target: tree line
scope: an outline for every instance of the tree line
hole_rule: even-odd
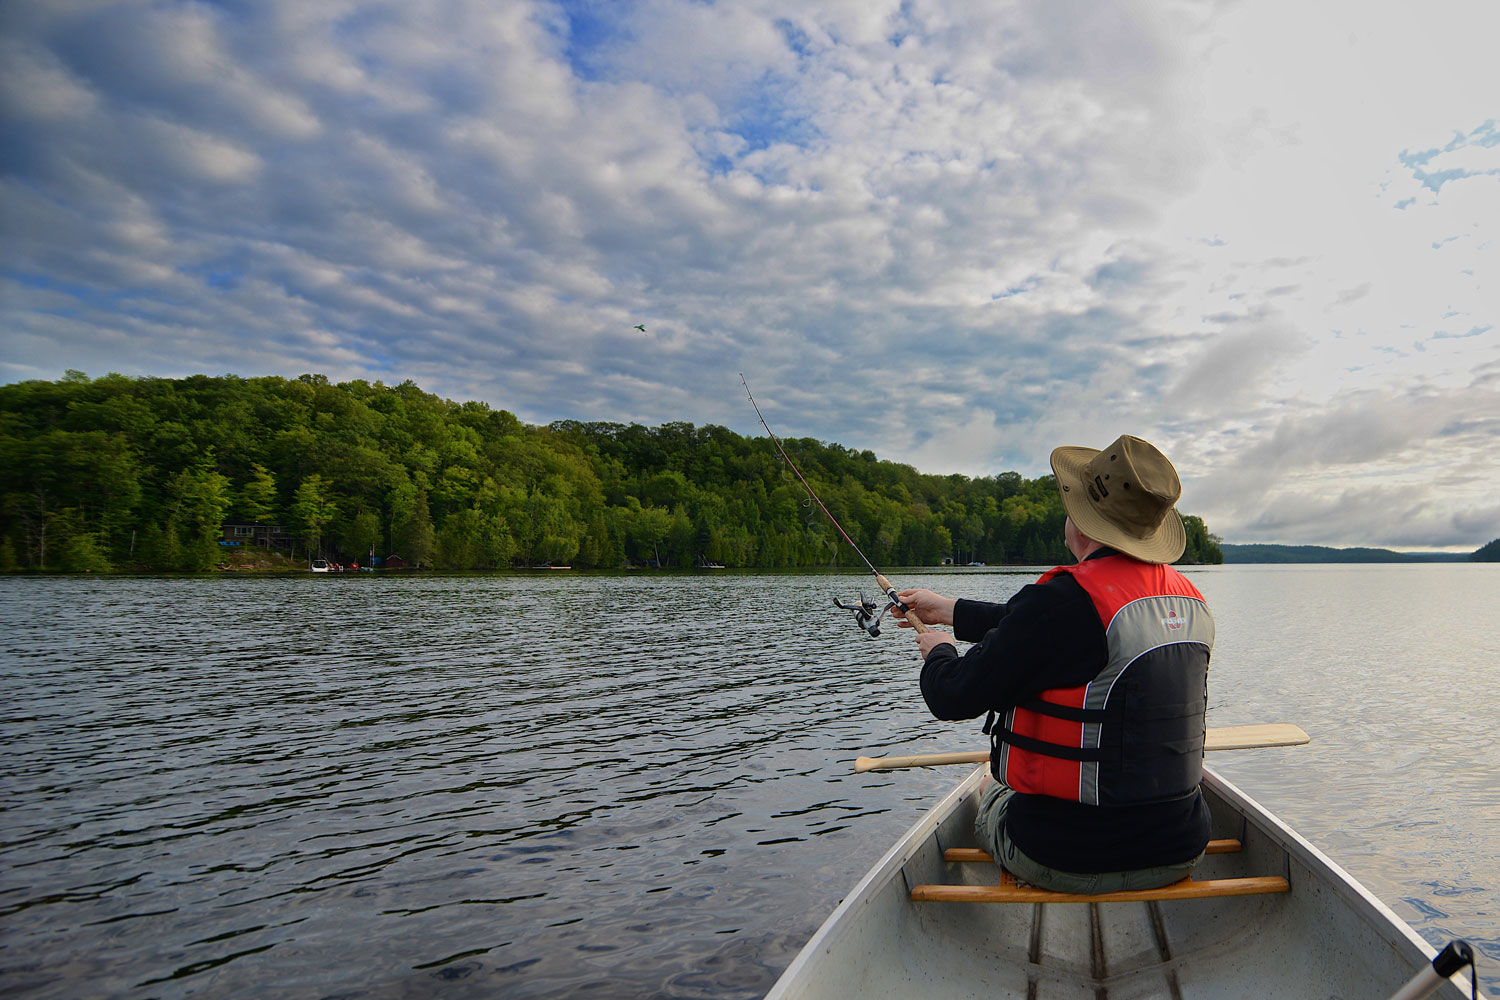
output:
[[[1377,563],[1420,562],[1449,562],[1466,561],[1477,557],[1469,553],[1425,552],[1399,552],[1382,548],[1360,547],[1338,548],[1314,545],[1292,545],[1265,543],[1239,544],[1221,543],[1225,562],[1233,564],[1251,563]]]
[[[0,571],[207,571],[221,561],[224,522],[285,524],[301,554],[362,559],[369,552],[400,555],[409,565],[445,569],[491,569],[548,564],[594,567],[717,565],[766,568],[858,565],[858,561],[788,471],[768,438],[746,437],[719,426],[562,421],[535,427],[484,403],[443,400],[408,381],[394,386],[358,380],[333,385],[326,377],[89,377],[73,370],[60,380],[0,385]],[[881,566],[985,563],[1052,564],[1072,561],[1063,544],[1063,512],[1053,477],[932,475],[833,443],[801,438],[782,442],[821,498],[871,560]],[[1200,517],[1185,515],[1189,544],[1183,562],[1222,562],[1222,553]]]

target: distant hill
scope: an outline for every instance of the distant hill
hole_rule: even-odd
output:
[[[1351,563],[1466,562],[1472,559],[1471,553],[1425,552],[1396,552],[1388,549],[1359,547],[1349,548],[1337,548],[1309,545],[1241,544],[1219,543],[1226,564],[1269,563]]]

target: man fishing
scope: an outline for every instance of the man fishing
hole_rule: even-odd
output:
[[[963,720],[988,714],[993,782],[983,791],[975,828],[979,843],[1021,881],[1055,891],[1091,894],[1162,886],[1185,878],[1201,857],[1210,836],[1210,814],[1199,789],[1205,733],[1206,680],[1214,633],[1214,621],[1198,589],[1167,564],[1182,556],[1186,536],[1175,506],[1182,488],[1174,467],[1156,447],[1127,434],[1104,449],[1059,446],[1050,456],[1065,510],[1065,542],[1078,563],[1052,569],[1003,604],[948,598],[928,590],[904,590],[897,596],[923,623],[951,625],[955,634],[933,631],[915,636],[925,659],[919,685],[930,711],[941,720]],[[960,655],[953,637],[976,644]]]

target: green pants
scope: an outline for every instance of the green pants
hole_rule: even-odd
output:
[[[975,836],[980,846],[990,852],[999,864],[1022,882],[1052,891],[1082,894],[1095,894],[1126,890],[1149,889],[1177,882],[1186,877],[1201,859],[1201,855],[1183,863],[1128,871],[1097,873],[1074,873],[1048,867],[1029,858],[1011,842],[1005,830],[1005,811],[1014,790],[996,781],[983,790],[975,823]]]

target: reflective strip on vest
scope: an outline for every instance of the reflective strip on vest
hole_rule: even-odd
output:
[[[1090,596],[1106,629],[1108,661],[1092,681],[1080,687],[1047,690],[1004,714],[1004,731],[997,739],[996,773],[1013,789],[1097,805],[1159,801],[1191,793],[1201,774],[1207,665],[1215,635],[1214,621],[1199,591],[1172,567],[1144,563],[1120,555],[1051,570],[1037,581],[1043,584],[1061,572],[1070,574]],[[1052,715],[1045,706],[1058,706]]]

